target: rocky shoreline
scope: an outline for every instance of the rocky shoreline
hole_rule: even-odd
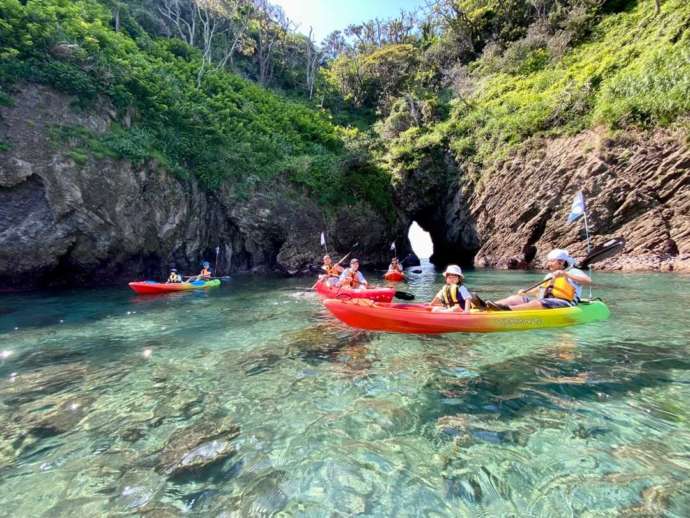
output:
[[[219,246],[218,271],[223,274],[246,273],[313,274],[320,256],[319,233],[327,232],[330,250],[342,256],[358,241],[357,255],[372,266],[388,263],[390,242],[397,241],[399,255],[411,250],[405,233],[414,220],[432,235],[435,251],[432,260],[439,268],[452,261],[467,267],[507,269],[541,268],[544,254],[553,247],[567,247],[576,258],[587,255],[582,223],[565,224],[574,193],[582,189],[588,202],[594,245],[618,235],[627,239],[625,252],[596,266],[598,270],[690,272],[690,152],[684,131],[657,130],[651,133],[586,131],[569,138],[529,140],[513,157],[478,174],[454,161],[442,146],[430,148],[425,159],[415,169],[395,171],[395,200],[399,218],[393,229],[381,214],[365,203],[328,211],[288,184],[275,184],[272,190],[240,195],[229,185],[207,192],[193,179],[174,176],[153,160],[138,164],[82,152],[75,141],[58,130],[75,128],[102,136],[116,120],[115,110],[104,100],[86,113],[74,107],[74,99],[45,86],[26,84],[16,90],[11,106],[0,107],[0,141],[7,143],[0,155],[0,288],[8,289],[116,283],[136,278],[163,277],[171,264],[187,272],[195,271],[203,258],[215,263],[215,248]]]

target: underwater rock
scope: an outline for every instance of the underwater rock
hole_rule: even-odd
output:
[[[171,435],[159,458],[157,470],[168,475],[175,476],[183,473],[200,469],[222,459],[230,457],[236,453],[234,446],[230,442],[239,435],[240,429],[227,418],[219,422],[207,420],[185,428],[179,429]]]

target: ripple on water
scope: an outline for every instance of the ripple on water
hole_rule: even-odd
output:
[[[403,336],[360,332],[343,327],[324,312],[318,298],[303,293],[304,281],[238,279],[220,289],[190,296],[142,298],[121,289],[46,295],[14,295],[0,300],[0,308],[32,306],[32,312],[0,311],[0,444],[0,505],[6,514],[20,516],[50,515],[239,516],[348,516],[686,516],[690,505],[690,411],[685,403],[690,397],[689,334],[685,313],[690,282],[686,277],[600,274],[595,278],[607,286],[596,294],[613,299],[611,321],[566,329],[495,335]],[[467,279],[491,298],[523,285],[538,275],[471,271]],[[439,277],[429,270],[407,286],[422,299],[439,288]],[[647,294],[648,298],[626,297],[630,292]]]

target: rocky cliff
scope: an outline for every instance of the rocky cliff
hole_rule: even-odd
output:
[[[359,240],[358,254],[370,263],[385,262],[391,240],[404,241],[403,226],[392,228],[377,211],[365,204],[328,211],[287,184],[273,184],[272,189],[238,195],[230,184],[213,191],[205,190],[193,179],[180,179],[154,161],[137,164],[84,152],[76,148],[60,128],[83,129],[97,136],[106,133],[115,119],[115,112],[105,100],[85,113],[74,107],[74,99],[46,87],[26,84],[17,89],[10,106],[0,107],[0,218],[0,288],[20,288],[80,284],[102,284],[163,275],[172,263],[186,272],[196,271],[204,257],[214,263],[216,246],[220,247],[218,270],[221,275],[242,271],[273,271],[291,274],[307,271],[320,258],[319,236],[322,229],[327,232],[331,249],[343,253]]]
[[[602,269],[631,271],[638,270],[690,271],[690,150],[686,133],[659,130],[648,134],[625,132],[612,135],[604,130],[593,130],[571,137],[552,140],[535,139],[528,142],[512,157],[474,176],[439,149],[431,152],[418,168],[401,172],[396,193],[399,205],[409,208],[407,217],[418,221],[433,236],[436,253],[432,259],[439,265],[454,261],[479,267],[522,268],[543,266],[544,255],[553,247],[566,247],[578,258],[586,255],[583,220],[567,225],[566,220],[575,193],[582,189],[588,204],[590,232],[595,246],[614,236],[624,236],[627,241],[625,252],[596,266]]]

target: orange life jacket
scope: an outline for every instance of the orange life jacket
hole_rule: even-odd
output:
[[[349,278],[350,287],[354,289],[358,288],[360,284],[359,279],[358,281],[357,274],[360,272],[353,272],[350,268],[349,270],[348,268],[346,277]]]
[[[574,302],[576,298],[576,288],[570,283],[566,277],[559,277],[557,278],[552,278],[541,285],[544,287],[544,298],[556,298],[568,301],[569,302]]]
[[[328,265],[323,265],[322,267],[323,269],[329,277],[339,277],[340,274],[339,274],[337,270],[338,266],[337,265],[333,265],[327,266]]]

